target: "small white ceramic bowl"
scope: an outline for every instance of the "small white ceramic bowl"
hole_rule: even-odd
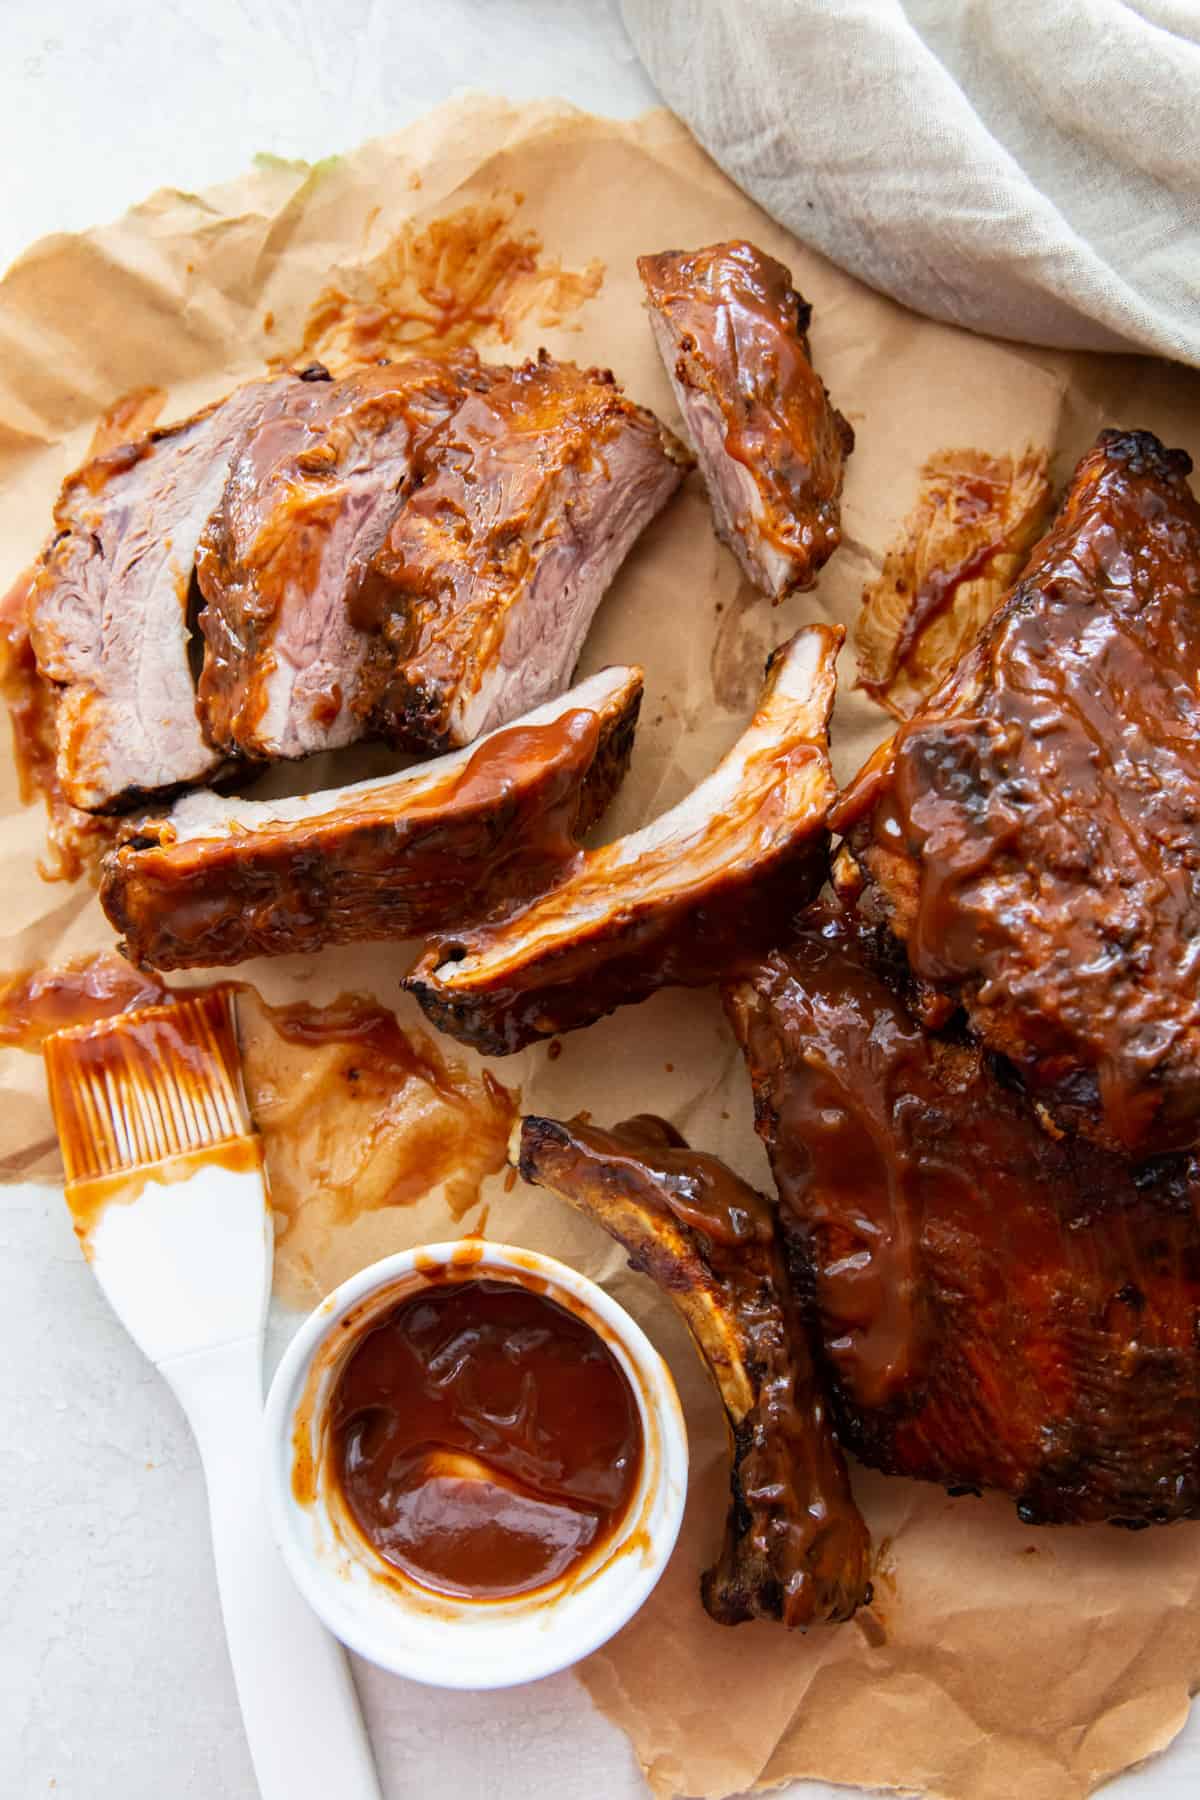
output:
[[[420,1682],[461,1689],[500,1688],[533,1680],[563,1669],[594,1651],[631,1618],[654,1588],[675,1546],[686,1498],[688,1457],[686,1433],[674,1382],[664,1361],[632,1318],[596,1284],[554,1259],[523,1249],[470,1239],[400,1253],[365,1268],[329,1295],[296,1332],[275,1374],[265,1411],[267,1492],[274,1532],[293,1577],[316,1612],[345,1645],[384,1668]],[[327,1405],[345,1360],[367,1330],[402,1300],[441,1278],[449,1268],[457,1279],[472,1276],[527,1282],[595,1327],[617,1360],[636,1397],[644,1439],[640,1479],[622,1524],[597,1551],[557,1581],[533,1593],[504,1600],[460,1600],[423,1589],[377,1555],[347,1519],[345,1505],[326,1467]]]

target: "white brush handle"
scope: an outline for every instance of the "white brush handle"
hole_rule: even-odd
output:
[[[220,1600],[240,1706],[262,1800],[381,1800],[378,1780],[350,1671],[343,1651],[317,1619],[293,1583],[271,1533],[262,1486],[261,1339],[255,1336],[163,1360],[159,1366],[185,1409],[199,1448],[206,1480]]]

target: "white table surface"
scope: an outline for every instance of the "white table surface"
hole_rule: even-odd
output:
[[[0,1195],[0,1800],[252,1800],[256,1792],[227,1663],[211,1570],[199,1463],[176,1403],[109,1314],[80,1255],[58,1192],[12,1186]],[[396,128],[467,86],[527,99],[556,94],[602,113],[633,115],[656,99],[624,35],[615,0],[70,0],[0,0],[0,164],[6,175],[0,219],[0,266],[45,231],[80,228],[113,216],[162,183],[193,190],[236,175],[259,150],[313,159]],[[357,1671],[388,1800],[435,1793],[448,1800],[629,1800],[646,1793],[625,1738],[596,1714],[569,1674],[505,1694],[441,1694],[361,1667]],[[1113,1800],[1185,1800],[1200,1782],[1200,1726],[1197,1716],[1166,1757],[1105,1789]],[[844,1789],[792,1788],[796,1800],[834,1800]]]

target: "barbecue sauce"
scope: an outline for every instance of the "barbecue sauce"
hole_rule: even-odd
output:
[[[518,1282],[490,1279],[442,1281],[402,1301],[362,1338],[339,1375],[330,1408],[332,1470],[356,1527],[383,1559],[416,1583],[446,1595],[496,1601],[530,1593],[560,1579],[609,1540],[628,1511],[642,1467],[642,1434],[635,1395],[614,1356],[591,1325],[546,1296]]]

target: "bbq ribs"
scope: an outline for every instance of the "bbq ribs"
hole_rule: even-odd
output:
[[[840,1443],[875,1468],[939,1482],[1004,1490],[1030,1522],[1158,1522],[1200,1514],[1200,1160],[1183,1152],[1134,1163],[1074,1135],[1048,1135],[1015,1075],[956,1024],[936,1033],[925,1030],[904,1000],[908,975],[887,934],[832,906],[812,910],[789,948],[773,951],[727,986],[727,1008],[752,1076],[757,1124],[770,1154],[795,1276],[817,1320]]]
[[[642,690],[641,670],[616,666],[598,673],[560,697],[473,745],[393,775],[299,797],[257,802],[202,793],[185,796],[165,819],[137,822],[104,862],[99,898],[131,961],[162,969],[233,964],[254,956],[310,952],[333,944],[411,936],[473,918],[544,888],[577,851],[579,840],[603,812],[628,767]]]
[[[570,677],[599,602],[638,535],[676,491],[691,458],[651,413],[627,400],[609,372],[558,362],[543,353],[538,359],[474,385],[441,430],[428,434],[417,447],[405,495],[351,599],[351,617],[369,636],[360,707],[379,735],[418,751],[460,745],[551,697]]]
[[[642,1116],[605,1132],[585,1122],[526,1117],[514,1137],[512,1159],[525,1180],[549,1188],[603,1226],[627,1251],[632,1266],[650,1275],[678,1307],[721,1395],[732,1439],[731,1498],[722,1552],[701,1583],[704,1606],[717,1621],[728,1625],[759,1617],[798,1627],[846,1618],[869,1596],[869,1539],[851,1496],[846,1468],[832,1433],[822,1389],[815,1376],[803,1324],[792,1302],[771,1204],[715,1158],[696,1151],[664,1120]]]
[[[487,1054],[507,1054],[540,1037],[578,1028],[668,985],[707,986],[720,978],[740,954],[774,942],[781,921],[813,897],[825,879],[828,853],[827,812],[836,791],[829,762],[827,728],[835,690],[840,628],[810,624],[773,654],[758,709],[748,728],[715,771],[676,807],[632,835],[579,855],[557,883],[532,902],[466,929],[435,937],[404,984],[439,1028]]]
[[[812,363],[807,335],[812,308],[792,287],[789,270],[751,244],[735,240],[690,253],[667,252],[638,259],[655,337],[698,457],[720,537],[731,547],[749,581],[778,601],[794,589],[808,588],[840,542],[840,500],[845,462],[854,445],[853,430],[833,405]]]
[[[303,379],[291,374],[251,383],[196,416],[100,454],[66,479],[55,508],[53,537],[45,553],[30,599],[31,636],[41,676],[57,689],[57,779],[70,804],[89,811],[106,810],[210,776],[224,759],[198,714],[189,657],[188,598],[197,546],[206,521],[219,500],[237,445],[280,413],[309,404],[311,389]]]
[[[1187,482],[1191,459],[1144,432],[1105,432],[1079,465],[1055,523],[975,645],[911,720],[872,758],[833,813],[866,882],[861,907],[903,942],[926,1021],[937,1026],[962,1004],[979,1039],[1012,1061],[1050,1129],[1078,1132],[1125,1154],[1189,1147],[1200,1135],[1200,510]]]

